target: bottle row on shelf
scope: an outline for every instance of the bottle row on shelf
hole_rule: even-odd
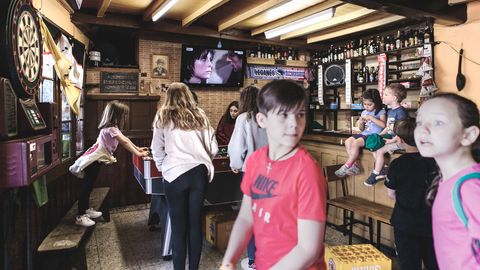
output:
[[[299,55],[299,51],[300,50],[289,47],[288,48],[275,46],[262,46],[258,45],[256,49],[251,50],[248,54],[249,57],[256,58],[265,59],[286,60],[301,60]]]
[[[431,42],[432,33],[428,25],[423,29],[410,29],[398,30],[396,34],[379,35],[364,39],[357,39],[349,41],[342,45],[337,46],[331,45],[329,49],[314,51],[312,57],[313,65],[316,65],[340,61],[357,57],[362,57],[390,51],[414,47]]]

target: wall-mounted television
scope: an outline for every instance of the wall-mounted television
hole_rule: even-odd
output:
[[[182,51],[181,81],[190,86],[212,86],[235,87],[239,87],[243,86],[246,62],[245,51],[243,50],[216,49],[202,46],[191,46],[183,45]]]

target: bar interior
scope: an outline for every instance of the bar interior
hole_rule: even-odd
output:
[[[158,151],[170,151],[164,145],[155,149],[156,115],[177,81],[183,83],[190,89],[214,130],[218,149],[208,163],[213,165],[212,179],[206,186],[201,213],[202,254],[197,269],[255,269],[255,263],[245,249],[232,268],[224,268],[228,241],[245,192],[241,187],[244,168],[234,168],[231,137],[238,127],[238,111],[245,112],[241,93],[251,86],[259,88],[277,80],[290,80],[299,85],[307,96],[304,106],[305,124],[300,143],[316,161],[326,195],[321,200],[325,234],[321,241],[323,268],[294,267],[290,269],[406,269],[395,251],[397,223],[392,221],[399,203],[400,187],[391,199],[392,188],[382,176],[393,177],[388,165],[409,151],[401,147],[385,152],[385,166],[380,166],[376,155],[370,153],[366,135],[362,137],[369,116],[383,122],[378,133],[386,127],[385,120],[392,108],[385,97],[392,93],[405,114],[404,119],[415,118],[421,105],[439,93],[455,93],[479,105],[480,73],[480,2],[473,0],[380,1],[374,0],[102,0],[2,0],[0,4],[0,228],[0,269],[178,269],[172,247],[178,219],[171,220],[166,190],[176,182],[163,177],[157,157]],[[106,109],[119,103],[128,108],[119,120],[123,125],[106,126],[113,142],[102,142]],[[384,102],[383,118],[364,114],[377,98]],[[93,164],[100,164],[101,159],[85,161],[92,152],[108,159],[92,173]],[[350,146],[359,139],[362,143],[353,161]],[[100,153],[96,146],[108,147],[115,142],[114,153]],[[391,86],[401,88],[406,97],[400,98]],[[201,74],[200,60],[210,66]],[[258,260],[257,269],[267,269],[263,261]],[[81,212],[85,202],[89,207],[84,218]],[[183,146],[187,139],[169,143]],[[262,239],[255,238],[255,244],[262,248]],[[72,172],[74,166],[81,166],[79,174]],[[254,220],[253,235],[258,228]]]

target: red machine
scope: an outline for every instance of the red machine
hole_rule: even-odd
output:
[[[154,161],[150,158],[144,158],[133,155],[134,175],[140,185],[146,194],[160,195],[164,194],[163,188],[162,175],[157,169]]]

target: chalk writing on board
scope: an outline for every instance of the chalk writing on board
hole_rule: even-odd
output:
[[[134,72],[101,72],[100,85],[100,91],[103,92],[113,93],[130,92],[138,92],[138,86],[139,74]]]

